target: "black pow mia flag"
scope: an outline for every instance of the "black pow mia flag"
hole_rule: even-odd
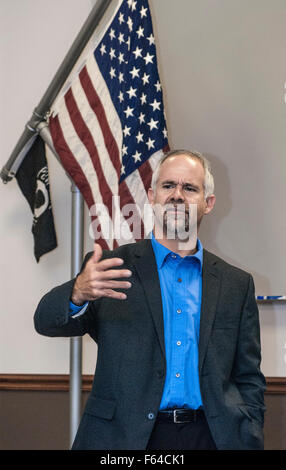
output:
[[[54,224],[53,214],[51,204],[49,185],[49,180],[47,162],[45,152],[45,144],[41,137],[37,136],[31,148],[28,152],[20,166],[15,176],[22,192],[29,204],[33,215],[33,222],[32,231],[34,238],[34,253],[38,263],[41,256],[57,247],[57,241]]]

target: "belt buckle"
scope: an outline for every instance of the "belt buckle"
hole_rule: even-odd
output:
[[[181,424],[185,422],[186,421],[180,421],[178,417],[177,419],[177,412],[180,410],[174,410],[174,423],[179,424]]]

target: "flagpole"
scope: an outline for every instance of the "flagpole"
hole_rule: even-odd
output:
[[[0,177],[5,184],[12,179],[26,154],[21,151],[37,131],[37,127],[39,123],[45,120],[52,104],[57,96],[77,61],[81,53],[93,34],[96,27],[99,23],[106,11],[112,0],[97,0],[95,5],[63,61],[40,102],[34,111],[14,149],[11,154],[9,159],[0,172]]]
[[[69,398],[69,442],[71,447],[75,437],[79,424],[81,416],[81,400],[82,378],[82,337],[75,337],[70,339],[70,375]],[[67,174],[71,182],[72,209],[71,214],[71,278],[74,278],[79,272],[82,264],[83,258],[84,232],[84,200],[79,190]],[[45,121],[37,126],[37,131],[58,160],[60,161],[59,157],[54,147],[48,125]]]
[[[82,337],[75,337],[70,339],[70,446],[72,445],[78,428],[81,416],[82,363]],[[83,198],[79,190],[73,182],[71,187],[72,197],[72,225],[71,230],[72,234],[71,239],[71,277],[73,278],[79,273],[82,263],[83,258],[84,220],[84,203]]]

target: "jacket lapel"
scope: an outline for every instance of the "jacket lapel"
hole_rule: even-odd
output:
[[[215,317],[217,303],[219,294],[220,284],[220,275],[216,266],[216,262],[209,252],[204,249],[203,262],[202,285],[202,299],[200,325],[199,346],[199,373],[201,373],[202,368],[212,327]]]
[[[163,311],[160,285],[155,256],[152,248],[151,241],[148,239],[137,244],[135,254],[135,260],[134,265],[144,289],[147,302],[149,306],[160,345],[164,358],[165,356],[164,331]]]
[[[164,357],[165,357],[164,329],[163,312],[160,284],[158,275],[156,262],[150,240],[146,239],[136,245],[134,265],[143,287],[148,305],[151,313],[160,346]],[[202,299],[200,325],[199,346],[199,374],[201,372],[215,316],[220,287],[220,273],[216,265],[216,261],[208,251],[204,250],[202,280]]]

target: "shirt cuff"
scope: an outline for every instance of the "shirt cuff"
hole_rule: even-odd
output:
[[[82,315],[86,310],[88,306],[89,302],[87,302],[84,304],[80,306],[76,305],[72,302],[70,300],[69,307],[69,314],[74,318],[75,318]]]

